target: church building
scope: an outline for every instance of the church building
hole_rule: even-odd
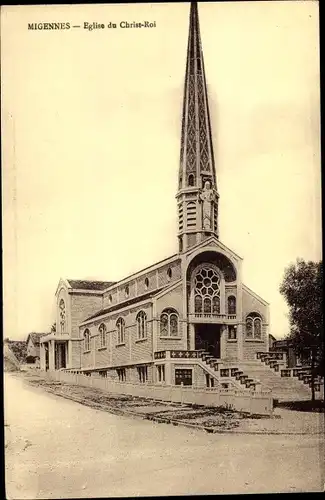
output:
[[[178,232],[175,236],[176,253],[167,258],[116,282],[61,279],[56,290],[56,331],[41,338],[41,368],[45,370],[58,370],[62,369],[136,383],[206,386],[218,386],[221,367],[224,371],[224,388],[236,382],[236,377],[231,378],[231,367],[239,367],[256,360],[258,353],[269,352],[269,304],[242,282],[242,258],[221,242],[218,221],[219,196],[203,54],[200,33],[197,3],[191,2],[181,130],[180,161],[175,210],[178,215]],[[246,377],[249,386],[255,382]]]

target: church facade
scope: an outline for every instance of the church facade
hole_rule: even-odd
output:
[[[179,177],[176,197],[178,217],[178,248],[175,254],[117,282],[108,282],[61,279],[56,290],[56,331],[41,338],[41,368],[48,370],[64,369],[103,376],[116,380],[143,383],[202,386],[214,386],[218,381],[210,369],[213,364],[228,367],[255,360],[258,352],[268,352],[269,304],[246,286],[242,281],[242,258],[223,244],[219,238],[218,219],[218,191],[203,54],[201,43],[197,4],[193,2],[190,9],[189,30],[183,107]],[[209,366],[202,363],[202,354],[210,360]]]

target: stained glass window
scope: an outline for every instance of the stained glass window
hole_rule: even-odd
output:
[[[106,328],[105,324],[102,323],[99,327],[100,339],[100,347],[106,347]]]
[[[253,319],[249,317],[246,320],[246,336],[247,338],[251,338],[253,335]]]
[[[246,319],[246,337],[249,338],[253,338],[259,340],[262,338],[262,320],[259,314],[257,313],[250,313],[248,317]]]
[[[179,320],[177,312],[173,309],[165,309],[161,315],[160,320],[160,336],[178,336],[179,334],[179,328],[178,324]]]
[[[125,322],[123,318],[119,318],[116,323],[117,329],[117,343],[120,344],[124,344],[125,342]]]
[[[90,332],[87,328],[84,332],[84,349],[85,351],[89,351],[90,349]]]
[[[236,297],[234,296],[229,296],[228,299],[228,315],[236,315]]]
[[[147,337],[147,317],[145,312],[144,311],[140,311],[137,315],[136,322],[137,320],[137,333],[138,339],[143,339]]]
[[[205,265],[196,272],[194,279],[194,303],[195,313],[202,314],[202,303],[203,305],[203,313],[208,315],[215,314],[220,314],[220,277],[216,270],[211,266]]]

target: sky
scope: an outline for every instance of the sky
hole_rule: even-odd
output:
[[[2,190],[4,297],[4,337],[23,340],[30,331],[48,331],[54,319],[55,291],[60,278],[118,280],[177,252],[177,215],[175,199],[179,161],[182,104],[190,4],[185,3],[3,7],[1,12],[2,118]],[[321,260],[320,149],[320,99],[318,3],[311,1],[271,1],[267,2],[242,2],[198,3],[211,118],[218,185],[220,240],[243,258],[243,282],[270,303],[270,333],[279,338],[288,333],[287,307],[279,291],[285,268],[299,257],[314,260]],[[83,30],[83,23],[140,22],[156,22],[156,28]],[[27,30],[28,22],[69,22],[82,27],[68,30]]]

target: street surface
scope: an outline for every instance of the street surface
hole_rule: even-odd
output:
[[[153,496],[197,494],[296,492],[322,491],[324,487],[324,436],[296,436],[216,434],[207,434],[198,430],[118,416],[90,408],[45,392],[41,389],[29,386],[16,375],[6,373],[4,382],[6,459],[6,499],[20,499],[80,498],[124,496]]]

